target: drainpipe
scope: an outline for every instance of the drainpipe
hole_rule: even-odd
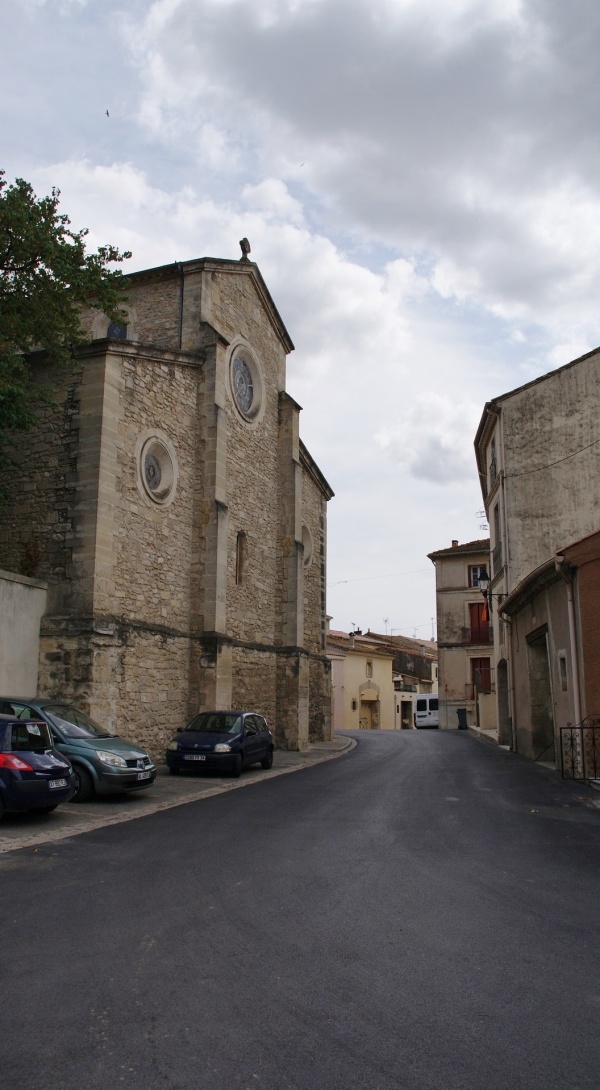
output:
[[[514,685],[513,650],[513,639],[512,618],[500,611],[498,612],[507,627],[508,653],[509,681],[508,689],[509,695],[509,703],[511,722],[511,748],[513,752],[517,752],[517,734],[516,711]],[[497,709],[498,707],[498,691],[497,672],[496,675]]]
[[[571,657],[573,677],[575,722],[578,724],[582,722],[580,686],[579,667],[576,638],[576,627],[572,578],[566,565],[564,556],[555,555],[554,560],[556,571],[563,579],[566,585],[567,597],[570,651]]]

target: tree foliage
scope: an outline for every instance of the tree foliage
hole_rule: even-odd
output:
[[[108,267],[132,256],[109,245],[101,247],[94,253],[86,254],[85,241],[88,230],[72,231],[69,217],[58,212],[59,190],[54,188],[50,196],[38,199],[29,184],[21,178],[8,186],[0,170],[0,465],[7,433],[30,428],[36,421],[36,403],[49,395],[34,384],[27,353],[42,347],[53,362],[66,364],[72,359],[72,348],[88,340],[80,325],[81,306],[92,305],[114,320],[123,319],[120,305],[123,300],[126,280],[121,270]]]

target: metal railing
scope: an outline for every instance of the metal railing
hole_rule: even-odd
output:
[[[493,486],[497,476],[497,463],[495,458],[490,461],[489,472],[490,490]]]
[[[493,640],[491,625],[482,624],[474,628],[467,626],[462,628],[462,643],[478,645],[491,644]]]
[[[479,693],[487,694],[496,692],[494,680],[490,675],[483,677],[482,683],[465,683],[465,699],[468,701],[474,701]]]
[[[600,716],[588,716],[579,724],[560,728],[561,768],[562,777],[585,782],[600,779]]]

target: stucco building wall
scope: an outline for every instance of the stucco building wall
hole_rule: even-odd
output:
[[[473,585],[473,570],[485,568],[489,565],[489,539],[482,539],[472,542],[460,544],[455,540],[451,547],[428,554],[435,566],[437,624],[439,725],[441,729],[454,729],[459,727],[459,710],[466,715],[467,724],[475,726],[478,722],[477,692],[473,680],[473,660],[493,660],[493,651],[489,622],[472,630],[470,606],[483,606],[483,597],[477,584]],[[486,723],[489,723],[489,713],[486,708]],[[490,684],[495,683],[490,670]]]
[[[503,602],[542,565],[549,563],[564,544],[595,532],[600,526],[600,479],[597,472],[597,444],[600,439],[599,409],[600,350],[595,350],[561,368],[486,404],[475,440],[476,456],[490,529],[490,574],[494,608],[493,625],[500,738],[530,755],[538,749],[540,731],[532,724],[531,703],[518,678],[523,664],[515,647],[513,629],[502,621]],[[551,668],[545,684],[555,716],[555,732],[563,718],[562,697],[555,698]],[[540,670],[544,670],[542,651],[531,635],[529,657],[535,670],[536,654],[540,654]]]
[[[0,693],[16,696],[26,697],[35,694],[37,690],[40,621],[46,607],[47,587],[44,582],[0,570]]]

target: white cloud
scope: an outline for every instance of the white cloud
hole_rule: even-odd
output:
[[[157,129],[176,107],[179,127],[203,125],[217,110],[238,144],[251,144],[251,157],[268,174],[282,172],[308,186],[339,232],[347,225],[400,249],[406,256],[428,254],[437,271],[432,285],[443,295],[484,307],[510,321],[538,321],[552,331],[567,310],[577,310],[581,326],[598,328],[595,303],[600,287],[597,180],[600,155],[590,135],[596,128],[590,95],[580,96],[581,70],[594,63],[595,35],[584,43],[576,29],[576,13],[568,19],[557,6],[495,0],[409,2],[342,0],[266,0],[249,5],[239,0],[159,0],[152,7],[139,37],[141,55],[149,57],[144,110]],[[598,17],[587,0],[578,0],[577,13],[597,29]],[[568,63],[577,48],[577,66]]]
[[[600,148],[595,135],[600,8],[595,0],[14,0],[5,13],[5,81],[13,93],[0,104],[6,173],[30,178],[38,192],[62,188],[62,205],[75,225],[91,227],[90,244],[111,242],[134,251],[133,268],[206,255],[239,257],[238,240],[246,235],[298,351],[289,358],[289,391],[303,404],[302,434],[338,495],[331,507],[330,579],[420,567],[427,550],[480,535],[475,512],[481,505],[471,445],[484,401],[566,361],[600,340]],[[350,584],[332,606],[367,625],[370,604],[391,622],[416,622],[432,586]],[[394,621],[390,597],[401,592],[408,606]]]
[[[413,395],[409,402],[401,406],[395,427],[382,429],[376,437],[379,446],[403,468],[408,469],[414,477],[441,484],[465,482],[473,472],[473,438],[481,413],[481,406],[472,402],[464,401],[457,403],[449,397],[432,392]]]

